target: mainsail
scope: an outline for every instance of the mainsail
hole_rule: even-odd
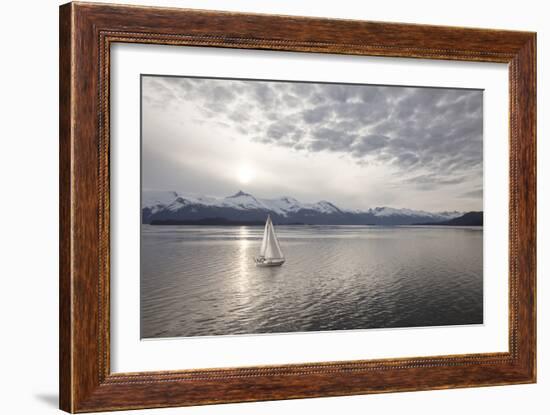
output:
[[[272,221],[270,216],[268,216],[264,230],[264,233],[260,251],[260,257],[267,260],[271,260],[284,259],[284,256],[280,247],[279,242],[276,236]]]

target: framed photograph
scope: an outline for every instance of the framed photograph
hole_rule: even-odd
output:
[[[536,34],[525,32],[98,4],[70,3],[60,7],[60,408],[70,413],[527,383],[536,382],[536,161]]]

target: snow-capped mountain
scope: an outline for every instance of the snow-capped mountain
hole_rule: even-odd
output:
[[[376,207],[367,211],[378,217],[386,217],[405,216],[429,218],[433,218],[434,221],[442,221],[452,219],[463,215],[463,212],[453,211],[435,212],[435,213],[424,211],[419,210],[403,209],[397,209],[389,207]]]
[[[301,223],[306,224],[337,224],[342,225],[353,224],[398,225],[443,222],[460,216],[464,213],[455,211],[434,213],[407,209],[398,209],[387,207],[376,207],[364,211],[358,210],[353,211],[341,209],[328,201],[320,201],[316,203],[303,203],[289,196],[272,199],[257,198],[250,194],[240,191],[230,196],[221,198],[198,195],[193,195],[172,191],[144,191],[142,195],[142,219],[143,223],[170,221],[192,221],[212,219],[247,222],[264,222],[267,214],[271,214],[275,224],[283,224]]]

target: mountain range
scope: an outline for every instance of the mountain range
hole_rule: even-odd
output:
[[[221,198],[186,194],[174,191],[142,191],[142,224],[258,224],[265,223],[266,215],[270,214],[275,224],[350,225],[391,225],[436,224],[451,221],[464,216],[465,212],[452,211],[434,212],[386,207],[377,207],[364,210],[353,210],[343,209],[328,201],[323,200],[315,203],[303,203],[294,198],[287,196],[273,199],[257,198],[250,194],[240,191],[230,196]]]
[[[471,211],[473,212],[468,212],[461,216],[448,220],[442,222],[428,223],[422,223],[422,225],[428,225],[451,226],[483,226],[483,212],[479,211]]]

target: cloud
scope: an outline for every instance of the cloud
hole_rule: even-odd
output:
[[[483,189],[478,189],[466,192],[465,192],[461,194],[461,197],[466,198],[475,198],[475,199],[479,198],[483,198]]]
[[[320,106],[309,109],[302,112],[302,116],[305,123],[310,124],[318,124],[327,121],[332,115],[332,110],[330,106]]]
[[[390,143],[390,139],[386,136],[377,134],[368,134],[360,137],[353,142],[352,149],[352,155],[357,158],[361,158],[369,154],[377,153],[384,149]]]
[[[402,181],[408,184],[414,185],[418,187],[423,190],[432,190],[442,187],[440,186],[455,185],[460,184],[464,182],[468,181],[469,177],[464,175],[458,175],[451,177],[446,176],[436,173],[431,173],[427,174],[423,174],[407,178]]]
[[[282,144],[285,141],[283,140],[296,131],[296,127],[292,124],[285,122],[275,122],[271,123],[267,129],[266,134],[269,141],[274,140],[278,142],[279,140]]]
[[[310,142],[309,149],[312,151],[318,151],[327,150],[335,152],[346,152],[353,144],[356,137],[355,135],[329,128],[323,127],[314,130],[312,134],[313,138]]]
[[[172,104],[183,101],[193,103],[202,115],[202,121],[225,126],[229,130],[253,141],[302,152],[327,152],[347,157],[361,167],[375,164],[386,165],[402,183],[426,190],[465,183],[482,186],[483,91],[456,89],[309,83],[229,80],[197,78],[143,77],[143,99],[147,104],[169,110]]]

